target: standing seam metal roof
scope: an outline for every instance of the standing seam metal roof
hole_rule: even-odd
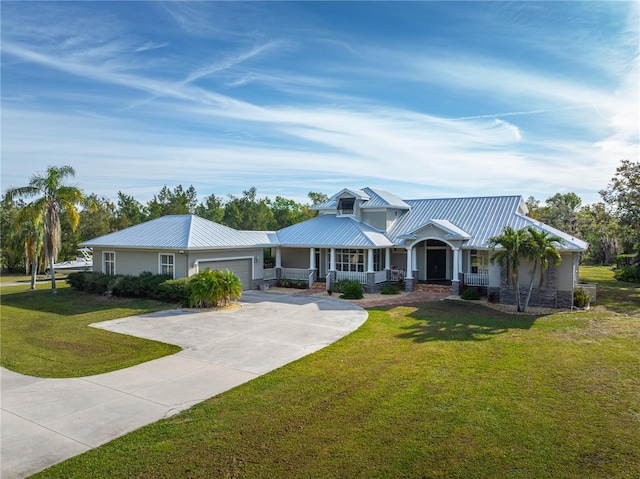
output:
[[[349,216],[325,214],[274,232],[239,231],[193,215],[177,215],[165,216],[84,242],[80,246],[174,249],[204,249],[272,246],[327,247],[388,247],[405,244],[404,238],[413,235],[427,224],[435,224],[460,236],[471,236],[464,246],[468,248],[487,248],[490,237],[501,234],[505,225],[518,229],[529,226],[552,233],[564,239],[566,243],[564,249],[584,251],[589,244],[563,232],[520,214],[521,196],[478,197],[442,199],[400,200],[393,195],[378,190],[366,189],[362,191],[379,206],[400,207],[403,202],[410,209],[402,213],[386,233],[376,229]]]
[[[266,232],[253,232],[241,231],[192,215],[168,215],[84,242],[81,246],[92,247],[120,247],[143,248],[178,249],[193,249],[251,247],[271,244],[274,233]]]

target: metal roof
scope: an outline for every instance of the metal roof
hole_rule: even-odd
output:
[[[367,187],[362,189],[350,189],[346,188],[334,195],[328,200],[322,203],[312,206],[311,209],[316,210],[337,210],[338,198],[345,193],[350,193],[357,198],[363,201],[360,207],[364,209],[375,208],[386,208],[409,209],[410,207],[406,202],[399,197],[393,194],[381,189]]]
[[[280,245],[285,246],[320,247],[335,247],[339,248],[350,247],[356,248],[371,247],[392,247],[393,243],[380,231],[349,216],[339,216],[327,214],[278,230],[277,234]]]
[[[486,248],[490,237],[500,235],[505,226],[512,226],[515,230],[528,226],[534,226],[539,229],[546,230],[563,238],[567,242],[563,249],[585,250],[588,244],[567,234],[517,213],[522,200],[522,196],[496,196],[494,197],[478,197],[441,199],[405,200],[411,206],[411,210],[404,213],[391,227],[387,232],[387,236],[396,244],[403,244],[402,236],[415,232],[434,219],[445,219],[471,237],[465,246],[471,248]]]
[[[402,199],[395,195],[383,190],[371,188],[364,188],[363,191],[369,195],[369,200],[365,201],[361,206],[362,209],[377,208],[383,207],[387,208],[410,209],[410,206]]]
[[[386,207],[405,209],[385,233],[350,216],[341,216],[334,214],[325,214],[274,232],[256,231],[239,231],[193,215],[177,215],[165,216],[84,242],[79,246],[108,248],[112,247],[197,250],[212,249],[279,246],[355,248],[380,248],[404,245],[407,239],[416,238],[416,233],[425,226],[433,225],[447,232],[450,238],[468,240],[463,244],[467,248],[487,248],[490,237],[500,235],[506,225],[517,230],[528,226],[547,231],[564,239],[566,244],[560,249],[583,251],[589,246],[586,242],[521,214],[523,202],[522,196],[506,196],[435,199],[404,200],[381,190],[367,188],[363,190],[342,190],[352,192],[357,191],[373,203],[371,207]]]
[[[142,248],[181,249],[200,249],[246,247],[253,247],[261,245],[270,245],[275,233],[239,231],[199,217],[194,215],[168,215],[84,242],[80,245],[87,247],[119,247]]]

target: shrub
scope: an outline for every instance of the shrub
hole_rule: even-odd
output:
[[[158,301],[159,300],[171,303],[177,303],[183,306],[189,306],[189,297],[190,293],[189,278],[182,278],[180,279],[169,279],[159,285],[156,293]]]
[[[614,276],[617,280],[629,282],[640,283],[640,266],[626,266],[620,269],[619,269],[614,272]]]
[[[331,288],[333,292],[341,293],[343,289],[344,286],[348,284],[351,280],[346,279],[342,279],[337,281],[336,281],[331,284]]]
[[[363,286],[359,281],[355,280],[346,280],[344,284],[341,287],[341,293],[340,298],[345,299],[362,299],[364,294]]]
[[[84,289],[86,292],[98,294],[102,295],[111,289],[111,285],[117,280],[118,276],[116,275],[107,275],[100,273],[96,272],[92,272],[85,275],[84,285]]]
[[[149,272],[144,272],[140,274],[140,287],[144,296],[150,297],[158,300],[158,292],[161,284],[171,279],[173,279],[166,275],[157,274],[153,274]]]
[[[134,276],[127,275],[118,278],[113,284],[111,289],[113,295],[123,297],[130,297],[132,298],[145,297],[146,294],[142,286],[140,276]]]
[[[239,299],[242,294],[243,287],[241,282],[237,275],[227,269],[223,272],[219,270],[218,280],[220,284],[220,296],[217,302],[218,305],[228,305],[231,301]]]
[[[189,305],[197,307],[207,307],[225,305],[232,301],[240,298],[242,293],[242,283],[236,275],[228,270],[224,272],[217,270],[211,271],[209,268],[191,277],[189,281],[190,294],[189,297]]]
[[[87,276],[91,273],[87,272],[71,272],[67,277],[66,282],[72,287],[76,289],[81,291],[85,289],[85,287]]]
[[[479,300],[481,296],[480,291],[476,288],[468,288],[463,291],[461,295],[461,298],[465,300]]]
[[[284,278],[280,278],[278,281],[278,285],[279,287],[288,288],[292,287],[292,282],[290,279]]]
[[[400,293],[400,291],[398,287],[394,285],[388,285],[381,289],[380,293],[384,295],[396,295]]]
[[[583,308],[590,304],[590,300],[591,300],[589,292],[585,289],[580,287],[575,287],[573,295],[573,305],[579,308]]]

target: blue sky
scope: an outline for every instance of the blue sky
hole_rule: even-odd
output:
[[[558,192],[576,192],[586,203],[600,200],[597,191],[607,185],[621,159],[639,160],[639,2],[248,2],[2,2],[2,132],[2,189],[26,184],[32,174],[52,165],[70,164],[77,170],[76,183],[86,191],[114,199],[119,190],[145,203],[164,186],[194,185],[201,201],[211,193],[224,197],[256,186],[259,196],[283,196],[305,202],[309,190],[333,194],[346,187],[378,187],[407,198],[518,194],[544,199]]]

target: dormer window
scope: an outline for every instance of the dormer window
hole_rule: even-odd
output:
[[[339,199],[338,208],[338,214],[346,215],[350,215],[354,214],[354,210],[355,198],[353,197],[344,197]]]

